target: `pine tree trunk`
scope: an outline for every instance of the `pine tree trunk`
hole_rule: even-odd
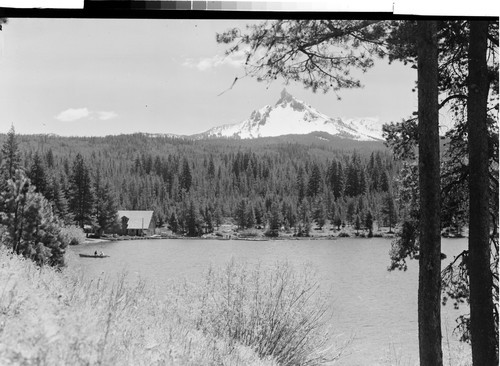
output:
[[[488,21],[472,21],[470,28],[469,54],[468,101],[467,108],[468,124],[469,162],[469,187],[470,209],[469,223],[470,227],[469,236],[469,268],[470,290],[470,326],[473,364],[479,366],[498,365],[498,353],[495,334],[495,321],[493,311],[492,286],[492,274],[490,268],[490,249],[489,234],[490,230],[489,207],[488,141],[487,128],[487,102],[489,86],[486,61],[488,25]]]
[[[438,108],[438,69],[437,46],[437,26],[435,21],[418,21],[418,80],[419,176],[420,198],[420,249],[419,272],[418,309],[420,366],[442,366],[440,299],[441,295],[440,230],[440,174],[439,151]]]

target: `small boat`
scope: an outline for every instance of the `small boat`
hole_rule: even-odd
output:
[[[106,258],[110,256],[108,255],[103,255],[87,254],[79,254],[80,257],[89,258]]]

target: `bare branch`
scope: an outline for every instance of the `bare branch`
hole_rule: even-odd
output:
[[[439,109],[441,109],[445,104],[451,100],[456,99],[467,99],[467,96],[463,94],[457,94],[449,96],[442,101],[439,105]]]

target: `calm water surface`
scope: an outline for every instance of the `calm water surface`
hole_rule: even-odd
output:
[[[272,265],[278,261],[286,260],[297,266],[312,262],[318,272],[324,289],[332,291],[333,324],[335,333],[342,337],[354,337],[349,355],[343,358],[341,365],[384,365],[388,358],[411,366],[418,360],[417,309],[418,262],[410,260],[407,272],[388,272],[390,240],[381,238],[363,239],[344,238],[336,240],[265,241],[181,240],[142,240],[89,244],[70,248],[73,253],[92,253],[96,250],[105,252],[111,258],[99,259],[76,258],[74,262],[91,275],[107,274],[112,275],[125,271],[150,281],[159,291],[172,281],[198,281],[209,266],[222,266],[232,259],[251,264]],[[442,239],[442,250],[449,257],[442,262],[443,267],[467,246],[467,239]],[[449,305],[442,309],[443,334],[447,326],[450,334],[459,313]]]

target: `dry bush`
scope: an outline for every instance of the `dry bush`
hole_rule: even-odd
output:
[[[68,258],[69,266],[61,272],[49,267],[38,267],[33,262],[12,254],[0,246],[0,365],[228,365],[235,366],[320,365],[338,358],[345,345],[334,348],[328,333],[328,300],[321,293],[313,272],[308,266],[297,272],[287,263],[278,264],[273,268],[251,267],[230,262],[222,271],[209,270],[203,283],[197,286],[185,284],[168,286],[167,295],[163,298],[140,281],[134,281],[124,275],[114,279],[104,277],[88,278],[78,269],[72,258]]]
[[[329,333],[329,328],[331,313],[329,309],[331,303],[326,295],[320,292],[317,276],[310,266],[305,266],[298,272],[289,263],[278,263],[272,268],[264,268],[260,265],[253,267],[231,261],[226,267],[219,270],[209,269],[193,303],[197,328],[208,334],[221,339],[230,339],[234,342],[251,347],[258,355],[275,359],[279,365],[319,365],[331,362],[339,358],[347,345],[334,345]]]
[[[185,318],[184,300],[171,293],[166,299],[161,299],[141,282],[128,280],[122,275],[117,281],[102,277],[90,279],[70,268],[60,272],[48,267],[38,267],[32,262],[11,254],[0,246],[0,365],[223,365],[260,366],[277,365],[273,360],[261,358],[248,347],[227,342],[223,339],[209,337],[196,329],[190,319]]]

